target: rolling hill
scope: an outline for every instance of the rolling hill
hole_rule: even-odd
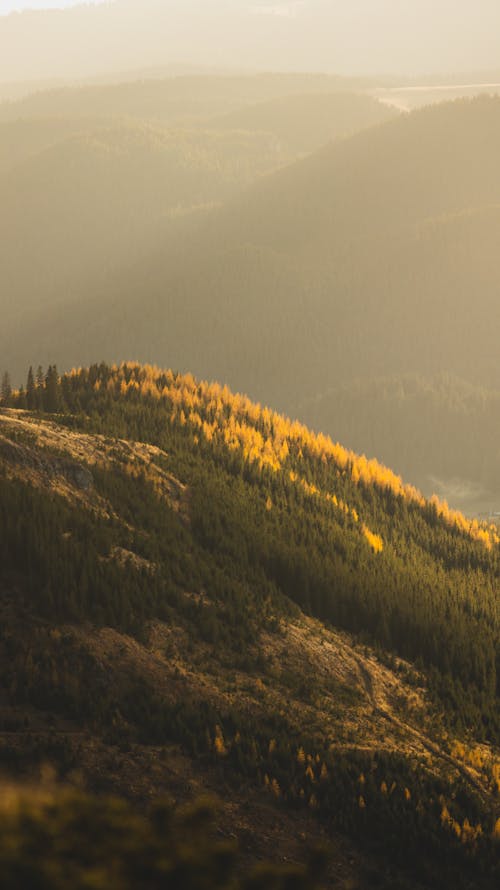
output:
[[[172,220],[225,199],[263,173],[290,159],[270,136],[262,134],[171,129],[131,120],[73,124],[63,120],[8,124],[2,125],[12,152],[5,150],[5,173],[0,179],[1,218],[2,312],[6,321],[11,311],[19,319],[42,305],[45,312],[51,304],[71,306],[73,299],[81,296],[98,273],[105,276],[124,267],[134,257],[142,259],[161,236],[166,238]],[[34,150],[37,140],[41,151]]]
[[[99,118],[73,120],[61,117],[41,119],[25,119],[21,117],[15,120],[2,122],[0,126],[0,176],[13,170],[19,165],[65,139],[85,131],[97,130],[102,122]]]
[[[240,836],[248,865],[263,855],[301,861],[308,843],[319,839],[333,844],[325,886],[429,888],[493,888],[498,877],[497,835],[499,759],[498,688],[498,533],[426,500],[391,472],[222,386],[129,362],[116,368],[102,365],[47,380],[3,406],[0,416],[0,541],[1,641],[0,758],[11,777],[34,778],[37,763],[53,763],[63,780],[102,793],[112,791],[142,804],[166,792],[183,802],[207,791],[220,797],[219,837]],[[31,858],[58,856],[50,842],[29,848]]]
[[[362,93],[339,92],[329,93],[305,93],[301,95],[291,95],[243,107],[211,120],[210,124],[218,130],[238,130],[270,133],[292,152],[298,155],[312,152],[319,149],[328,143],[389,119],[390,111],[387,106]]]
[[[56,106],[59,118],[23,117],[26,102],[14,104],[13,119],[0,124],[1,276],[1,310],[6,325],[11,315],[24,323],[38,305],[45,313],[55,304],[57,312],[83,298],[99,275],[105,281],[133,262],[148,256],[154,245],[168,243],[170,231],[179,219],[182,232],[188,216],[202,208],[228,200],[260,176],[294,161],[300,152],[297,143],[300,133],[317,148],[327,135],[332,138],[387,117],[389,113],[373,99],[351,95],[311,97],[315,104],[312,114],[285,139],[284,134],[293,116],[303,108],[303,97],[280,100],[275,110],[275,128],[267,131],[255,129],[250,119],[244,130],[197,120],[188,128],[146,120],[154,112],[146,84],[137,84],[135,98],[142,118],[118,116],[120,101],[105,115],[98,99],[101,90],[127,94],[134,86],[91,89],[93,118],[70,116],[61,104]],[[171,88],[177,104],[185,108],[191,94],[203,100],[204,91],[219,93],[210,81],[182,79]],[[246,90],[255,95],[252,77],[225,84],[223,78],[219,88],[244,102]],[[67,90],[72,110],[78,109],[80,89]],[[165,98],[165,84],[153,82],[160,96]],[[134,106],[125,102],[121,108],[133,113]],[[43,92],[32,100],[44,104]],[[282,90],[289,80],[277,78]],[[262,91],[267,92],[267,80],[263,77]]]
[[[12,121],[17,119],[70,118],[108,117],[115,115],[151,120],[175,125],[196,119],[204,119],[240,111],[243,106],[250,106],[304,94],[321,95],[360,89],[364,85],[357,81],[321,74],[262,73],[258,74],[200,74],[154,78],[129,77],[118,83],[101,83],[36,90],[16,101],[0,103],[0,121]]]
[[[393,117],[395,113],[377,100],[361,93],[337,91],[334,83],[327,83],[331,91],[327,92],[320,80],[313,79],[309,91],[307,79],[294,78],[282,79],[280,88],[266,89],[265,80],[262,88],[251,89],[253,79],[248,77],[231,84],[230,99],[220,101],[213,113],[205,94],[210,92],[203,78],[196,78],[191,91],[183,89],[186,77],[175,80],[176,89],[167,89],[161,81],[156,103],[148,97],[149,81],[110,87],[91,87],[88,101],[82,101],[83,88],[68,88],[60,94],[37,92],[27,101],[0,105],[0,173],[10,170],[26,160],[72,136],[88,134],[119,126],[150,125],[158,131],[170,131],[172,137],[197,130],[218,133],[219,139],[236,138],[235,133],[250,133],[256,144],[255,155],[257,164],[258,147],[262,153],[259,170],[271,170],[273,166],[266,162],[266,145],[275,145],[280,162],[295,160],[301,154],[317,150],[327,143]],[[189,111],[189,104],[197,96],[200,104],[197,112]],[[134,92],[134,102],[121,98],[120,93]],[[305,92],[297,95],[286,92],[301,87]],[[245,163],[245,151],[242,143],[241,164]],[[174,104],[174,110],[169,110],[169,103]],[[240,185],[248,184],[243,177]],[[266,100],[268,91],[273,98]],[[220,106],[226,112],[220,115]],[[261,138],[265,133],[267,142]]]

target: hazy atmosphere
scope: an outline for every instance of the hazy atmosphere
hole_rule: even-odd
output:
[[[43,77],[84,77],[116,70],[176,63],[256,69],[326,71],[341,74],[445,75],[492,70],[500,68],[500,8],[496,0],[419,0],[297,0],[116,0],[95,5],[87,4],[65,13],[10,15],[0,25],[0,79],[13,81]],[[0,6],[4,14],[16,9],[50,6],[76,6],[72,3],[13,2],[2,0]]]
[[[0,886],[6,890],[407,890],[499,890],[500,869],[500,4],[451,0],[114,0],[92,3],[0,0]]]

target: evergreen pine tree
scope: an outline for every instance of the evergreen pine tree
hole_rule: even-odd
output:
[[[36,407],[39,411],[44,409],[44,399],[45,381],[45,377],[43,369],[40,364],[37,369],[36,378]]]
[[[15,400],[15,407],[19,409],[26,410],[27,406],[27,402],[26,393],[24,387],[21,385]]]
[[[38,407],[37,400],[37,396],[34,373],[31,365],[28,372],[26,392],[26,401],[28,410],[34,410]]]
[[[11,404],[12,396],[12,389],[10,377],[8,371],[5,371],[2,379],[1,390],[0,389],[2,402],[3,406],[8,406]]]
[[[59,378],[56,366],[49,365],[45,381],[44,406],[45,410],[50,413],[55,413],[59,410],[60,406]]]

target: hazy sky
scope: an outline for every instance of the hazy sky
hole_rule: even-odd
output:
[[[388,73],[404,74],[449,73],[500,68],[500,0],[119,0],[48,15],[6,16],[0,20],[0,80],[55,76],[86,76],[119,68],[146,67],[182,62],[201,65],[275,69],[326,70],[345,74]],[[50,0],[0,0],[0,9],[5,13],[23,7],[52,5]]]
[[[26,9],[32,9],[63,8],[71,6],[80,5],[83,0],[0,0],[0,14],[7,14],[14,11],[20,11]],[[103,2],[103,0],[86,0],[86,2]]]

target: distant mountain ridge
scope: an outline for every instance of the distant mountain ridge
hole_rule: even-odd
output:
[[[332,70],[364,75],[376,72],[412,75],[430,71],[444,73],[497,68],[498,60],[490,35],[498,33],[498,8],[488,0],[483,0],[479,22],[472,7],[464,7],[460,16],[453,17],[453,3],[443,0],[439,7],[427,0],[421,0],[421,15],[415,20],[407,3],[394,4],[393,0],[380,0],[376,10],[370,0],[360,0],[354,5],[344,2],[332,4],[326,0],[208,0],[117,0],[113,3],[81,6],[65,11],[34,12],[0,18],[0,79],[16,80],[50,76],[75,76],[165,64],[173,61],[210,65],[241,66],[255,70]]]
[[[53,305],[63,307],[86,301],[97,280],[118,275],[133,261],[148,257],[154,245],[168,243],[175,219],[228,199],[263,174],[293,161],[303,152],[304,144],[319,146],[325,141],[393,115],[371,98],[342,93],[311,96],[314,104],[307,121],[297,125],[305,98],[286,95],[286,90],[300,83],[305,90],[309,78],[272,76],[251,78],[194,78],[44,94],[6,108],[6,120],[1,124],[0,193],[2,200],[2,310],[6,323],[10,306],[24,317],[41,302],[48,313]],[[234,128],[209,117],[211,96],[218,111],[270,94],[277,96],[268,131],[256,128],[251,111],[245,127]],[[205,114],[186,125],[172,122],[185,115],[191,96]],[[311,78],[310,88],[328,84],[327,79]],[[38,105],[41,116],[28,117]],[[239,123],[248,115],[242,110]]]
[[[125,124],[122,134],[139,127],[129,146],[112,136],[72,143],[80,151],[83,184],[118,156],[125,160],[91,200],[68,205],[63,196],[50,226],[45,225],[56,197],[44,198],[43,176],[39,197],[41,213],[29,207],[37,188],[11,185],[12,211],[5,215],[4,293],[17,313],[0,331],[2,362],[18,378],[30,362],[56,360],[60,367],[128,354],[160,364],[166,355],[174,367],[217,378],[293,415],[318,394],[361,378],[451,375],[487,390],[499,390],[496,334],[499,324],[497,244],[500,236],[500,197],[496,164],[500,145],[500,99],[485,97],[433,107],[371,127],[254,181],[261,163],[270,170],[283,154],[276,153],[278,121],[273,134],[228,130],[215,137],[201,127],[176,135],[181,166],[184,151],[189,157],[185,192],[175,199],[189,212],[191,205],[223,199],[223,206],[187,213],[168,206],[184,178],[156,149],[172,136],[156,135],[159,124]],[[471,461],[464,438],[453,443],[457,456],[453,473],[468,485],[494,485],[495,459],[469,477]],[[12,221],[25,200],[26,214],[36,222],[31,237],[37,245],[52,237],[53,244],[39,254],[43,272],[23,261],[23,215],[18,233]],[[60,237],[57,225],[78,208],[75,220],[87,218],[88,250],[85,254],[65,223]],[[325,415],[314,414],[314,424],[337,438],[334,418],[325,407]],[[125,161],[130,147],[143,137],[153,138],[150,147],[134,161]],[[80,257],[79,272],[62,274],[74,248]],[[427,485],[417,464],[401,464],[420,485]],[[443,479],[443,470],[429,466],[425,476]],[[339,95],[323,101],[340,108],[346,100]],[[440,468],[447,462],[444,438],[438,461]],[[71,141],[64,149],[71,178]],[[58,243],[69,244],[59,265]],[[254,114],[248,106],[241,111],[240,122]],[[165,176],[165,196],[158,189],[158,178]],[[148,203],[141,200],[148,181]],[[347,117],[338,116],[339,133]],[[144,227],[144,211],[152,223]],[[43,309],[36,311],[43,292]],[[361,449],[370,452],[370,439]],[[122,222],[128,219],[126,239]]]
[[[50,331],[65,327],[64,341],[70,342],[84,361],[111,351],[156,360],[168,353],[173,363],[223,380],[292,411],[294,402],[338,382],[368,374],[421,373],[425,375],[448,371],[468,380],[495,385],[495,319],[498,312],[495,248],[499,224],[496,161],[500,135],[500,101],[491,98],[433,108],[387,123],[324,150],[264,180],[201,223],[190,237],[173,238],[135,270],[129,270],[100,292],[97,282],[72,319],[36,322],[41,343],[50,341]],[[135,324],[111,329],[109,315],[119,303]],[[69,353],[56,355],[60,365],[71,361]],[[140,311],[134,295],[143,294]],[[92,338],[84,333],[91,323]],[[5,363],[12,364],[7,347]],[[33,339],[27,328],[23,339]]]
[[[22,118],[86,117],[122,115],[150,120],[176,122],[239,112],[243,106],[278,100],[282,98],[308,94],[315,96],[360,91],[365,85],[359,81],[332,75],[299,73],[249,73],[237,74],[208,72],[207,74],[189,74],[152,78],[129,75],[125,80],[55,87],[51,89],[35,90],[16,101],[0,103],[0,120],[15,120]]]

